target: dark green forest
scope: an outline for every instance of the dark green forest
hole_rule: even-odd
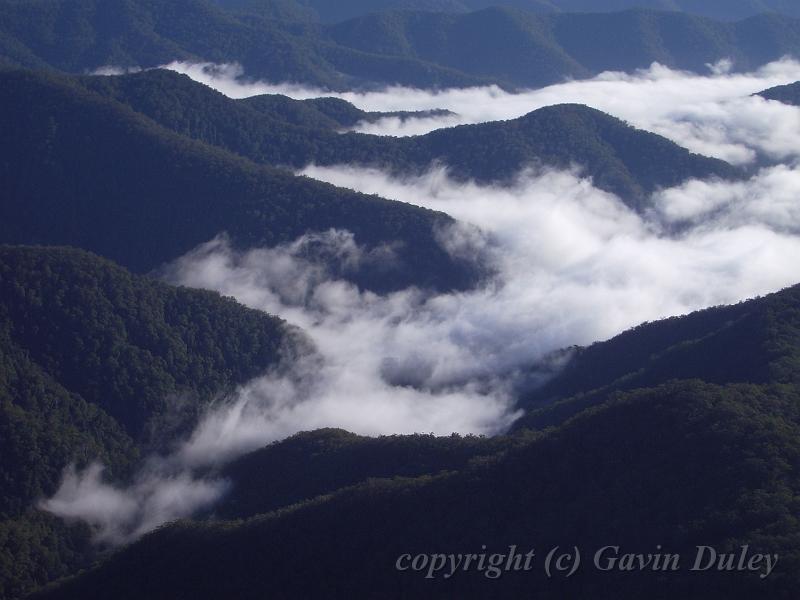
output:
[[[800,13],[789,11],[794,17],[770,14],[756,15],[762,7],[742,10],[739,15],[751,17],[734,23],[717,21],[687,13],[638,10],[601,14],[572,13],[542,14],[518,8],[473,6],[484,10],[468,13],[401,12],[364,15],[365,10],[330,3],[357,18],[330,25],[317,24],[303,5],[287,1],[263,3],[246,0],[229,1],[235,6],[250,5],[251,10],[229,10],[206,0],[183,0],[167,3],[150,0],[3,0],[0,4],[0,64],[82,73],[109,65],[124,67],[154,67],[176,60],[242,64],[248,76],[270,80],[300,82],[336,90],[395,83],[419,87],[456,87],[495,83],[508,88],[542,86],[570,78],[584,78],[606,70],[629,70],[648,67],[655,61],[676,68],[707,72],[707,64],[729,57],[738,69],[751,69],[787,55],[800,55]],[[425,3],[412,3],[399,8],[426,8]],[[762,6],[792,9],[789,3]],[[726,17],[736,15],[725,2]],[[723,11],[719,8],[703,13],[718,15]],[[694,8],[712,4],[695,2]],[[437,8],[448,9],[446,0]]]
[[[171,132],[122,104],[86,90],[68,77],[13,70],[0,74],[0,134],[5,142],[0,150],[0,183],[5,199],[0,205],[0,242],[74,245],[101,254],[136,272],[148,272],[225,232],[237,248],[249,248],[289,242],[305,234],[337,228],[353,232],[356,242],[368,249],[394,244],[397,260],[390,264],[365,261],[357,268],[337,273],[367,288],[382,291],[416,285],[423,288],[450,289],[467,287],[483,276],[479,266],[452,257],[438,244],[438,231],[454,222],[450,217],[410,205],[355,193],[254,163],[236,155]]]
[[[335,98],[299,101],[280,96],[259,96],[235,101],[183,75],[155,69],[144,73],[107,77],[84,77],[79,80],[86,88],[127,105],[167,128],[262,163],[301,168],[312,162],[319,165],[358,164],[383,168],[396,174],[422,173],[435,163],[448,166],[452,177],[488,183],[508,183],[525,167],[552,167],[566,169],[579,164],[599,188],[616,194],[637,208],[658,188],[675,186],[690,178],[737,178],[742,173],[725,162],[697,155],[658,135],[635,129],[616,118],[582,105],[564,105],[542,108],[516,120],[446,128],[421,136],[398,138],[350,133],[336,133],[336,129],[377,118]]]
[[[555,409],[530,416],[509,436],[490,439],[416,436],[369,439],[334,430],[301,434],[240,459],[228,468],[234,489],[218,510],[223,522],[183,522],[163,528],[115,555],[94,570],[36,597],[49,598],[172,598],[185,593],[197,598],[398,597],[535,597],[650,598],[794,598],[800,566],[797,532],[800,454],[800,345],[800,288],[792,288],[767,297],[642,326],[575,354],[565,372],[548,388]],[[569,580],[547,580],[541,571],[507,574],[494,581],[474,572],[427,581],[421,573],[397,573],[393,564],[402,553],[505,551],[509,545],[540,549],[577,544],[588,554],[607,544],[619,545],[631,552],[654,552],[657,546],[691,558],[697,544],[733,552],[746,543],[760,552],[779,553],[781,565],[768,579],[745,573],[604,573],[586,567]]]
[[[689,315],[641,325],[610,340],[584,348],[573,349],[570,361],[558,375],[523,399],[531,413],[516,425],[522,427],[532,425],[539,428],[561,421],[588,406],[602,402],[615,392],[659,385],[674,379],[697,379],[716,384],[749,383],[763,385],[772,383],[796,385],[800,382],[800,286],[781,293],[727,307],[712,308]]]
[[[174,287],[133,274],[108,261],[82,251],[67,248],[0,246],[0,497],[0,598],[11,598],[86,564],[96,549],[89,544],[89,531],[80,526],[69,526],[32,508],[36,501],[54,493],[64,468],[71,463],[81,466],[96,460],[103,461],[112,480],[126,477],[142,453],[157,450],[193,425],[209,401],[308,347],[303,337],[280,320],[210,292]]]
[[[800,16],[800,8],[790,0],[497,0],[344,0],[334,3],[323,0],[214,0],[216,4],[230,10],[253,13],[286,19],[320,19],[327,22],[337,22],[371,13],[392,10],[412,10],[461,13],[497,5],[506,6],[542,13],[577,12],[614,12],[634,8],[644,8],[669,11],[680,11],[726,21],[740,19],[767,12],[777,12],[792,16]]]

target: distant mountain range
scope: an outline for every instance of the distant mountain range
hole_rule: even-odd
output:
[[[214,0],[218,5],[231,10],[246,11],[288,19],[320,19],[327,22],[337,22],[371,13],[395,10],[412,10],[442,12],[467,12],[494,6],[505,6],[543,13],[574,12],[613,12],[635,8],[644,8],[667,11],[678,11],[723,20],[736,20],[767,12],[776,12],[792,16],[800,16],[800,7],[791,0],[376,0],[343,0],[334,3],[323,0]]]
[[[585,78],[606,70],[630,70],[649,66],[654,61],[676,68],[705,72],[706,65],[728,57],[737,69],[750,69],[786,55],[800,55],[800,20],[777,15],[760,15],[730,24],[684,13],[637,10],[604,14],[540,14],[512,8],[490,8],[470,13],[440,13],[408,12],[373,14],[332,25],[274,18],[280,14],[262,16],[228,11],[202,0],[183,0],[179,3],[114,0],[30,0],[26,2],[0,1],[0,65],[56,69],[80,74],[107,65],[153,67],[176,60],[242,63],[248,76],[273,81],[291,81],[333,89],[396,83],[419,87],[468,86],[495,83],[509,88],[542,86],[570,78]]]
[[[550,423],[559,423],[590,406],[602,403],[621,391],[654,387],[676,379],[688,380],[697,379],[716,384],[749,383],[763,385],[771,383],[800,384],[800,286],[781,293],[731,306],[712,308],[684,316],[642,325],[607,341],[574,351],[571,360],[556,377],[523,400],[531,412],[516,427],[546,428]],[[739,350],[744,347],[748,349],[746,355]]]
[[[798,585],[800,554],[794,532],[795,498],[800,491],[800,336],[800,288],[792,288],[764,298],[646,325],[580,352],[551,390],[557,403],[545,413],[532,412],[513,435],[490,440],[417,436],[372,440],[334,431],[303,434],[249,455],[229,468],[235,487],[221,507],[222,514],[246,520],[174,524],[147,537],[88,572],[36,597],[52,599],[113,597],[165,599],[189,593],[195,598],[391,597],[440,598],[520,597],[525,594],[555,600],[578,588],[593,598],[791,598]],[[507,552],[511,544],[521,551],[537,548],[537,569],[522,573],[506,572],[492,581],[480,572],[459,572],[452,578],[425,579],[425,573],[396,571],[397,558],[408,553]],[[679,555],[681,568],[660,579],[656,589],[653,572],[600,571],[589,563],[566,582],[545,577],[543,562],[549,548],[579,546],[584,562],[609,543],[631,553],[671,552]],[[750,552],[777,554],[781,565],[768,577],[738,572],[690,572],[699,544],[739,556],[745,544]]]
[[[565,168],[578,165],[600,188],[617,194],[638,208],[655,189],[675,186],[690,178],[735,178],[741,174],[733,167],[719,160],[696,155],[657,135],[632,128],[620,120],[580,104],[546,107],[514,120],[438,130],[424,136],[401,138],[336,133],[336,126],[348,127],[360,120],[370,121],[382,115],[365,113],[344,102],[333,99],[298,101],[279,96],[260,96],[236,101],[173,72],[155,70],[136,74],[108,77],[88,77],[78,80],[87,88],[124,104],[172,130],[263,163],[301,168],[311,163],[324,165],[351,164],[380,167],[398,174],[421,173],[435,163],[448,166],[453,177],[489,183],[508,182],[527,166]]]

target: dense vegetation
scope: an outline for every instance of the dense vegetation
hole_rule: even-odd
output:
[[[787,104],[795,106],[800,106],[800,82],[796,82],[791,84],[774,87],[757,94],[769,100],[775,100]]]
[[[86,77],[79,79],[85,87],[123,103],[168,128],[259,162],[300,168],[308,164],[358,164],[381,167],[398,174],[424,171],[434,163],[446,165],[454,177],[492,183],[509,181],[525,167],[582,167],[600,188],[617,194],[636,206],[657,188],[674,186],[689,178],[736,177],[739,173],[725,162],[693,154],[658,135],[632,128],[620,120],[582,105],[567,105],[544,108],[514,120],[438,130],[423,136],[400,138],[335,133],[334,129],[376,117],[341,101],[329,98],[302,102],[279,96],[260,96],[236,101],[174,72],[156,70],[137,74],[109,77]]]
[[[175,60],[242,63],[250,75],[268,79],[304,82],[330,88],[345,89],[360,82],[389,80],[418,85],[474,85],[485,80],[418,60],[365,53],[333,43],[316,25],[287,22],[263,17],[236,16],[204,0],[182,0],[167,3],[157,0],[2,0],[0,4],[0,55],[5,63],[33,68],[50,68],[81,73],[107,65],[153,67]]]
[[[54,492],[64,467],[70,463],[84,465],[97,459],[107,466],[107,476],[118,479],[127,475],[141,452],[158,448],[164,438],[171,444],[177,434],[191,426],[208,400],[265,371],[297,348],[301,338],[279,320],[211,292],[176,288],[135,275],[99,257],[75,249],[0,246],[0,598],[8,598],[74,570],[92,556],[86,529],[62,523],[33,509],[34,502]]]
[[[349,230],[367,250],[393,243],[397,261],[365,261],[340,275],[374,290],[400,289],[412,285],[449,289],[471,285],[478,275],[475,267],[451,257],[437,242],[439,229],[453,222],[447,215],[340,189],[253,163],[222,150],[170,132],[119,103],[86,90],[67,77],[15,71],[0,73],[0,136],[5,140],[0,155],[0,184],[4,197],[0,207],[0,242],[75,245],[108,257],[135,271],[148,271],[227,231],[236,246],[252,247],[289,242],[306,233],[337,228]]]
[[[743,70],[800,50],[800,20],[771,14],[727,24],[676,12],[567,13],[628,7],[628,0],[507,0],[512,7],[483,9],[489,0],[175,0],[0,0],[0,458],[0,600],[36,595],[50,599],[299,598],[598,598],[795,599],[800,573],[800,286],[760,299],[644,325],[591,347],[566,349],[566,367],[522,400],[527,412],[508,435],[494,438],[418,435],[369,438],[338,430],[307,431],[239,458],[219,471],[232,485],[222,502],[193,520],[169,525],[112,555],[92,544],[87,526],[65,522],[37,509],[37,501],[54,493],[66,466],[101,461],[111,482],[128,482],[144,455],[169,448],[194,426],[210,400],[310,347],[300,331],[215,293],[168,286],[143,275],[225,231],[235,248],[278,245],[310,232],[347,228],[367,250],[391,248],[397,261],[364,260],[354,268],[320,252],[325,266],[367,289],[384,292],[415,285],[443,290],[466,289],[485,275],[480,266],[451,257],[437,242],[442,229],[454,222],[445,215],[325,185],[281,169],[309,164],[363,164],[411,174],[443,162],[457,178],[504,183],[525,166],[580,167],[600,186],[640,209],[650,191],[695,177],[738,177],[739,171],[582,105],[553,106],[511,121],[440,130],[425,136],[393,139],[338,131],[388,115],[365,112],[332,97],[299,102],[276,95],[233,100],[175,73],[157,70],[116,77],[88,77],[85,72],[107,64],[151,67],[174,60],[242,62],[248,75],[342,89],[395,82],[424,87],[478,85],[535,86],[607,70],[646,67],[653,61],[697,71],[726,56]],[[490,580],[478,571],[432,581],[394,567],[404,553],[506,551],[510,545],[538,551],[534,571]],[[740,573],[690,573],[686,570],[699,543],[727,551],[776,552],[781,560],[771,577]],[[676,573],[602,573],[588,564],[594,551],[611,543],[631,552],[681,553],[684,570]],[[792,2],[778,0],[646,0],[643,4],[729,18],[775,8],[800,16]],[[578,545],[585,565],[569,581],[544,577],[543,558],[550,548]],[[798,105],[797,84],[762,92],[763,97]],[[365,15],[384,6],[407,11]]]
[[[574,393],[573,410],[563,412],[546,424],[530,420],[512,436],[491,440],[413,436],[369,440],[334,430],[301,435],[241,459],[228,472],[235,485],[220,514],[248,518],[238,521],[181,523],[162,529],[114,556],[96,569],[42,595],[46,598],[173,598],[180,592],[197,598],[394,597],[540,597],[750,599],[795,597],[800,571],[800,538],[797,533],[800,489],[800,287],[764,298],[646,325],[577,354],[572,367],[549,388],[555,400]],[[397,572],[394,565],[400,554],[424,552],[504,552],[515,543],[521,550],[538,549],[534,571],[506,574],[494,581],[475,571],[427,581],[423,573]],[[736,552],[746,543],[752,552],[779,553],[779,567],[766,579],[752,573],[689,572],[698,545],[710,545],[722,552]],[[589,565],[594,551],[611,543],[629,552],[669,552],[681,555],[681,570],[671,573],[600,572]],[[542,562],[548,549],[578,544],[586,564],[570,580],[545,578]],[[617,382],[588,404],[580,397],[606,382]],[[620,372],[637,377],[628,385],[617,384]]]
[[[391,477],[415,477],[427,474],[459,470],[478,457],[493,455],[509,445],[504,439],[471,436],[463,437],[455,435],[448,438],[437,438],[431,435],[364,437],[341,430],[319,430],[299,434],[242,457],[226,467],[222,474],[235,483],[234,493],[228,495],[214,510],[215,516],[229,519],[244,518],[282,508],[371,479]]]
[[[214,0],[217,4],[232,10],[242,10],[284,18],[305,19],[321,19],[328,22],[335,22],[371,13],[392,10],[420,10],[440,12],[466,12],[498,5],[545,13],[562,12],[612,12],[635,8],[646,8],[670,11],[680,11],[722,20],[733,20],[746,18],[761,13],[774,11],[793,16],[800,16],[800,8],[790,0],[376,0],[341,0],[335,3],[322,0]]]
[[[271,142],[279,145],[289,143],[284,137],[299,137],[298,127],[308,136],[310,131],[327,130],[333,132],[352,127],[361,122],[374,122],[382,118],[393,117],[404,120],[416,117],[435,117],[453,114],[446,110],[381,112],[363,111],[347,101],[332,97],[325,97],[297,100],[281,95],[260,95],[234,100],[186,76],[168,70],[155,69],[142,72],[112,76],[86,76],[76,79],[86,88],[127,105],[169,128],[199,139],[236,150],[241,154],[256,157],[255,150],[246,146],[267,145],[262,138],[272,136]],[[333,144],[338,136],[324,135],[318,141]]]
[[[796,495],[799,483],[796,471],[800,454],[796,388],[767,390],[754,386],[721,386],[685,381],[619,396],[598,410],[587,412],[553,430],[533,436],[496,457],[476,462],[460,472],[420,478],[372,481],[284,510],[242,522],[214,524],[179,524],[155,534],[116,556],[96,571],[46,596],[52,598],[142,598],[173,598],[179,592],[199,598],[386,597],[401,591],[401,597],[519,597],[524,594],[560,599],[577,590],[594,598],[791,598],[797,583]],[[396,557],[407,552],[479,552],[484,543],[490,551],[502,551],[512,544],[539,549],[541,558],[550,546],[579,544],[587,561],[596,548],[617,543],[629,551],[653,552],[659,544],[688,562],[697,543],[731,551],[746,542],[759,551],[779,552],[782,564],[766,581],[756,575],[671,573],[664,575],[599,573],[588,566],[567,583],[546,581],[541,570],[488,582],[481,574],[460,574],[450,581],[425,581],[423,574],[395,572]]]
[[[420,87],[461,86],[495,83],[509,87],[542,86],[570,77],[581,78],[606,70],[628,70],[649,66],[654,60],[673,67],[706,72],[708,63],[731,57],[737,69],[749,69],[783,56],[800,54],[800,20],[776,15],[760,15],[731,24],[682,13],[639,10],[602,14],[565,13],[545,14],[510,8],[490,8],[470,13],[407,12],[372,14],[329,26],[309,21],[303,6],[286,2],[259,3],[254,0],[236,0],[230,4],[251,6],[249,11],[227,10],[205,0],[183,0],[167,3],[150,0],[1,0],[0,5],[0,64],[83,72],[107,65],[153,67],[177,60],[242,63],[248,76],[273,80],[301,82],[334,89],[344,89],[359,85],[398,83]],[[338,3],[323,3],[346,14],[361,14],[381,8],[363,2],[354,13]],[[446,0],[439,9],[454,9]],[[415,2],[405,8],[427,8]],[[530,9],[527,0],[519,3]]]
[[[712,308],[686,316],[642,325],[605,342],[601,342],[584,349],[574,349],[571,360],[558,376],[529,396],[525,401],[532,411],[517,427],[533,426],[539,428],[560,422],[588,406],[600,403],[616,391],[660,385],[672,379],[699,379],[716,384],[751,383],[762,385],[772,383],[800,385],[800,285],[777,294],[727,307]]]

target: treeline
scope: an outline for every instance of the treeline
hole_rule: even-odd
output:
[[[580,105],[562,105],[543,108],[518,119],[438,130],[423,136],[400,138],[336,132],[339,128],[352,127],[356,122],[373,120],[381,115],[365,113],[348,104],[332,98],[298,101],[279,96],[259,96],[236,101],[174,72],[156,71],[113,77],[85,77],[78,80],[89,89],[120,102],[176,132],[228,150],[258,162],[300,168],[312,163],[321,165],[352,164],[379,167],[398,175],[424,172],[433,164],[446,165],[454,178],[490,183],[508,183],[526,167],[552,167],[566,169],[578,164],[599,188],[619,195],[632,206],[640,207],[655,189],[675,186],[690,178],[737,178],[741,173],[723,161],[697,155],[660,136],[634,128],[602,112]]]
[[[6,142],[0,150],[0,186],[5,192],[0,208],[0,242],[59,244],[82,247],[112,259],[135,272],[147,272],[226,232],[236,248],[266,247],[292,241],[305,234],[340,229],[352,232],[356,242],[367,252],[389,246],[394,248],[394,261],[361,261],[360,265],[345,269],[332,260],[324,264],[333,274],[378,292],[415,286],[443,290],[472,286],[483,274],[481,266],[452,257],[439,243],[439,233],[454,222],[448,215],[342,189],[262,165],[169,130],[115,100],[87,90],[70,77],[22,71],[0,72],[0,134]],[[151,103],[154,112],[168,106],[169,87],[161,94],[143,94],[140,100]],[[246,130],[246,123],[233,119],[231,131]]]
[[[408,10],[461,13],[482,9],[500,4],[538,13],[579,12],[585,13],[612,12],[640,8],[669,11],[680,11],[725,21],[741,19],[768,12],[778,12],[788,16],[800,17],[800,9],[790,0],[504,0],[500,2],[488,0],[342,0],[334,4],[323,0],[213,0],[216,4],[229,10],[291,20],[321,20],[325,22],[337,22],[371,13],[395,10]]]

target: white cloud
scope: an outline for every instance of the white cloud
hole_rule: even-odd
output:
[[[434,91],[390,86],[382,91],[332,93],[295,84],[272,84],[242,80],[241,66],[173,63],[165,67],[184,73],[235,98],[267,93],[282,94],[299,99],[335,95],[369,111],[382,111],[448,109],[457,115],[438,118],[407,119],[404,123],[395,117],[359,125],[356,130],[368,133],[387,135],[418,135],[443,127],[516,118],[542,107],[562,103],[586,104],[625,120],[637,127],[658,133],[694,151],[738,164],[752,163],[760,153],[773,160],[796,159],[800,154],[800,109],[750,95],[767,88],[800,80],[800,63],[786,58],[750,73],[732,73],[724,61],[713,66],[708,76],[673,70],[658,64],[635,73],[607,72],[588,80],[570,81],[536,90],[508,93],[495,86]]]
[[[196,474],[298,431],[333,426],[365,434],[428,432],[499,433],[516,418],[515,394],[535,377],[543,377],[559,366],[560,349],[604,339],[642,322],[771,292],[796,282],[800,248],[792,191],[800,181],[800,173],[787,167],[767,169],[747,183],[693,182],[657,195],[654,210],[642,216],[631,211],[617,198],[595,188],[576,172],[543,171],[522,173],[514,186],[499,188],[452,181],[441,168],[420,177],[396,179],[378,171],[343,167],[309,167],[305,174],[334,184],[446,211],[463,223],[441,234],[443,244],[461,254],[479,254],[493,261],[499,276],[482,288],[460,293],[427,295],[413,288],[383,296],[363,291],[331,274],[370,258],[346,232],[333,231],[274,248],[234,251],[224,238],[215,239],[173,263],[164,273],[172,283],[217,290],[304,328],[318,350],[245,385],[230,398],[220,398],[190,437],[170,457],[150,460],[130,487],[121,490],[103,482],[96,467],[82,473],[68,473],[57,495],[42,506],[57,515],[89,521],[103,541],[126,541],[163,523],[213,503],[226,490],[225,483]],[[309,242],[337,263],[332,270],[309,260]],[[672,234],[677,220],[683,227]]]
[[[59,489],[53,497],[40,503],[40,508],[69,520],[80,520],[89,524],[95,532],[95,539],[99,542],[109,544],[119,544],[131,541],[167,522],[186,516],[211,505],[218,500],[227,488],[227,482],[193,478],[188,472],[164,473],[149,467],[142,470],[134,483],[125,488],[119,488],[103,481],[103,467],[98,464],[92,464],[79,474],[73,466],[67,469]]]
[[[453,181],[441,167],[419,177],[393,178],[379,171],[349,167],[308,167],[303,174],[344,187],[441,210],[457,218],[461,224],[440,232],[441,244],[459,256],[479,256],[493,263],[498,277],[477,290],[431,296],[413,288],[382,296],[359,290],[337,276],[372,260],[396,260],[391,243],[367,253],[344,231],[319,232],[278,247],[235,251],[221,236],[171,264],[164,275],[174,283],[217,290],[255,308],[277,314],[304,329],[318,348],[244,386],[231,397],[219,399],[191,436],[168,457],[151,458],[127,489],[104,483],[100,467],[68,472],[57,495],[41,505],[57,515],[89,521],[104,541],[122,542],[215,502],[227,485],[203,473],[248,451],[301,430],[333,425],[364,434],[456,431],[492,434],[505,429],[517,415],[513,401],[530,376],[541,377],[559,366],[559,349],[604,339],[642,322],[767,293],[797,282],[800,259],[800,170],[790,163],[761,170],[746,182],[694,181],[653,195],[652,210],[637,215],[611,194],[599,190],[578,171],[527,170],[505,188]],[[793,159],[797,151],[797,109],[745,96],[770,85],[800,78],[800,65],[783,60],[753,74],[733,75],[721,67],[707,78],[656,67],[633,75],[613,74],[513,96],[495,89],[441,91],[396,90],[346,97],[371,110],[450,108],[468,122],[519,115],[541,105],[570,100],[586,102],[696,145],[745,160],[758,151]],[[266,92],[261,84],[240,85],[234,67],[224,67],[212,82],[230,94]],[[312,259],[323,255],[328,267]]]

